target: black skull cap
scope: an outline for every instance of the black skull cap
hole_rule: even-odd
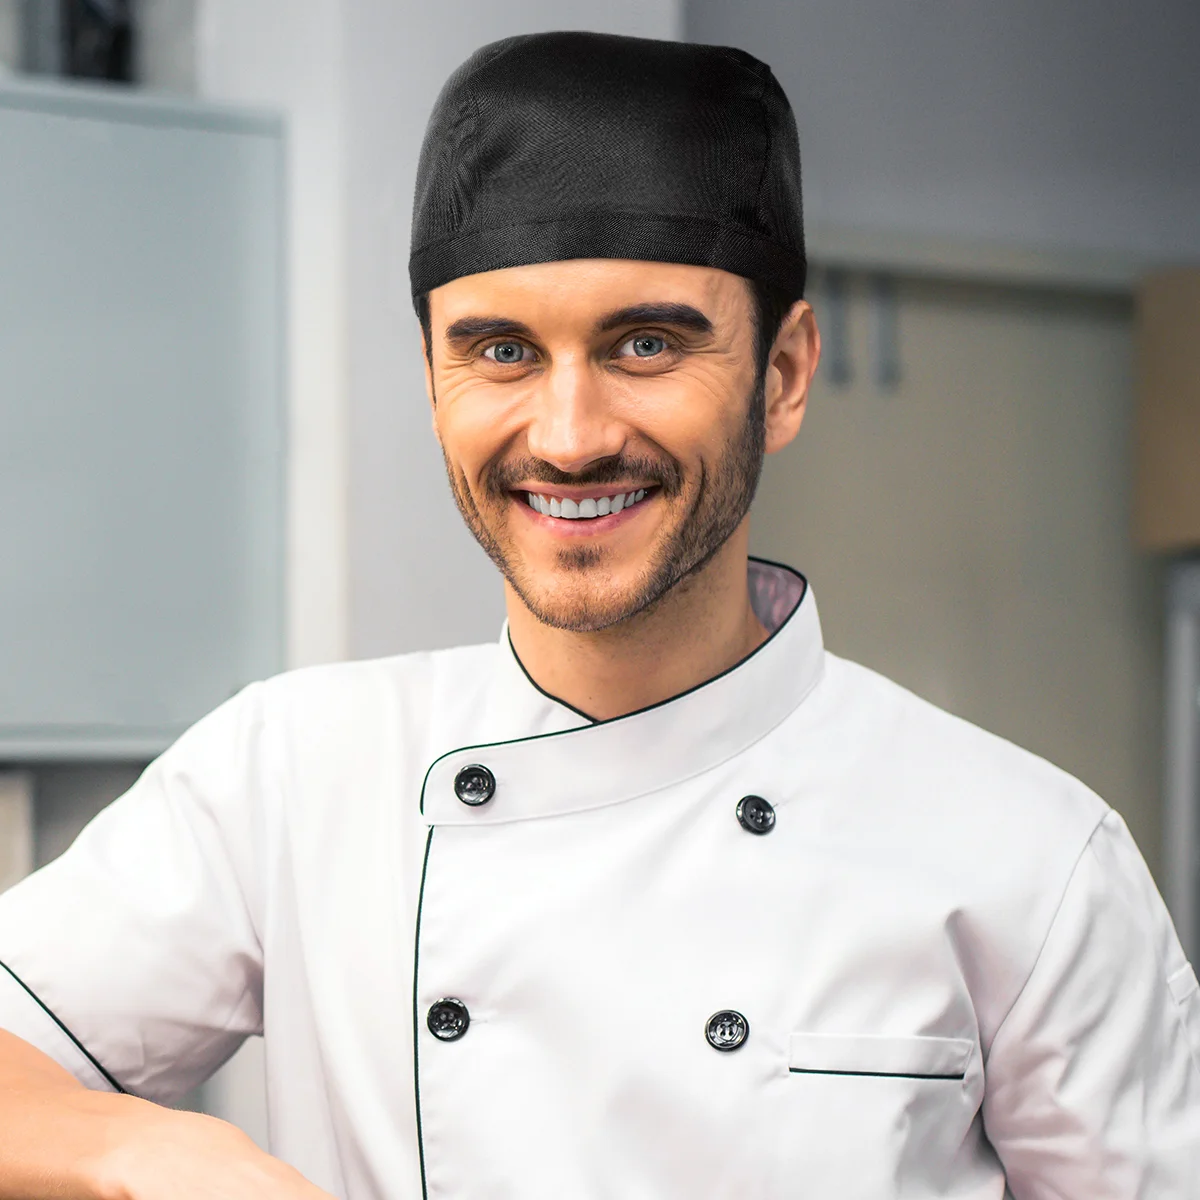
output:
[[[509,267],[578,258],[620,258],[716,267],[773,286],[792,301],[803,296],[806,275],[798,137],[790,104],[769,67],[746,52],[731,48],[582,32],[558,32],[509,37],[482,47],[451,75],[435,103],[419,156],[409,274],[414,299],[458,277]]]

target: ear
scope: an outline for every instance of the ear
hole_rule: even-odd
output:
[[[807,301],[798,300],[785,316],[770,353],[765,380],[766,421],[765,453],[775,453],[790,443],[798,433],[805,413],[809,388],[820,357],[820,336],[813,310]]]

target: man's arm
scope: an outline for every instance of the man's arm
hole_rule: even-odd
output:
[[[93,820],[64,856],[0,895],[0,1200],[201,1200],[317,1200],[327,1194],[260,1150],[237,1128],[212,1118],[161,1107],[210,1076],[248,1036],[261,1032],[262,951],[256,918],[261,900],[265,794],[273,788],[261,746],[266,735],[260,688],[252,687],[201,721],[154,763],[130,791]]]
[[[328,1194],[312,1185],[290,1167],[264,1153],[242,1131],[212,1117],[168,1109],[128,1095],[90,1091],[49,1058],[19,1038],[0,1031],[0,1200],[269,1200],[328,1200]]]
[[[1007,1173],[1010,1192],[1019,1200],[1200,1200],[1200,995],[1162,900],[1138,851],[1119,816],[1111,811],[1097,828],[1079,860],[1029,978],[993,1040],[985,1061],[984,1125]]]

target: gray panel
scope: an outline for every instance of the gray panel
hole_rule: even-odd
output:
[[[1024,0],[995,3],[849,3],[845,0],[688,0],[683,6],[686,39],[740,47],[770,62],[796,110],[804,168],[806,215],[812,225],[923,236],[1165,261],[1194,260],[1200,251],[1200,139],[1194,134],[1200,106],[1200,5],[1194,0],[1169,0],[1153,6],[1153,20],[1132,3]]]
[[[177,103],[145,102],[91,88],[0,86],[0,629],[0,758],[152,755],[186,726],[247,682],[281,669],[283,638],[282,134],[278,122]]]

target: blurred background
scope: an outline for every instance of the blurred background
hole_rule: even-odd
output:
[[[1200,927],[1200,116],[1200,9],[1193,0],[1010,0],[1006,3],[861,0],[447,0],[0,0],[0,888],[53,857],[186,726],[249,681],[294,665],[494,639],[503,616],[500,582],[455,512],[430,427],[406,272],[410,200],[423,125],[445,76],[480,44],[512,33],[579,28],[740,46],[770,62],[796,109],[803,155],[814,303],[826,352],[799,442],[767,463],[753,529],[755,552],[793,564],[813,581],[830,649],[883,671],[931,700],[1047,757],[1083,779],[1124,815],[1157,877],[1193,956]],[[248,1046],[192,1101],[265,1138],[259,1047]]]

